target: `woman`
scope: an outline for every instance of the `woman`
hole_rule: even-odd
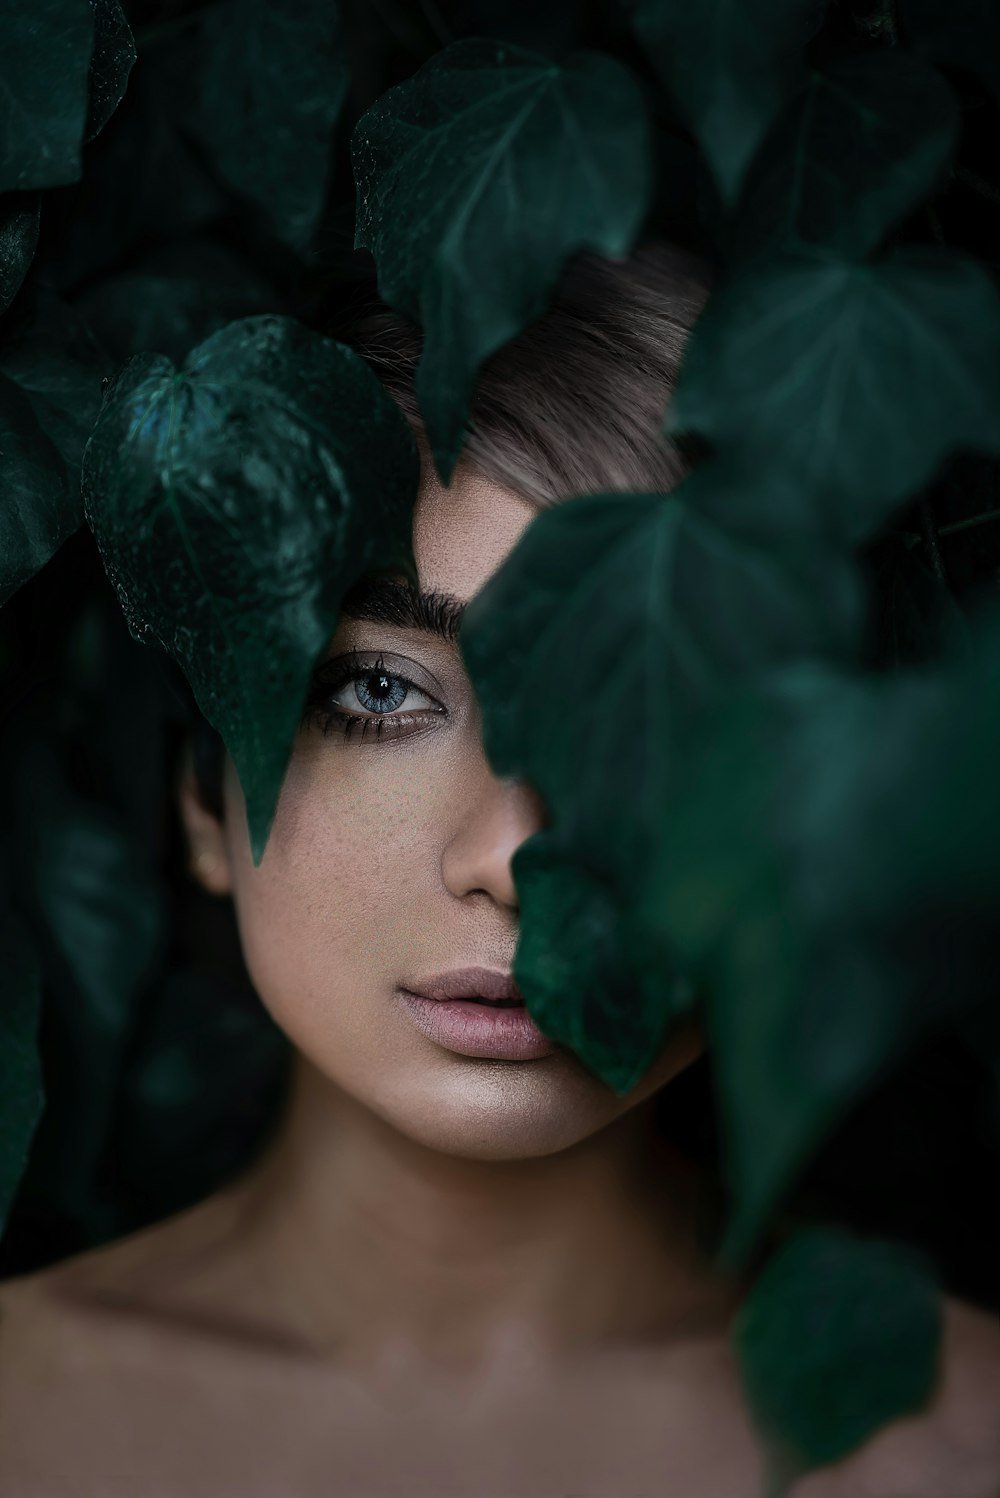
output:
[[[746,1287],[716,1272],[703,1226],[718,1208],[717,1181],[663,1136],[659,1096],[697,1059],[703,1044],[693,1024],[674,1033],[641,1084],[621,1099],[517,1011],[419,993],[456,979],[459,992],[517,1002],[509,977],[519,932],[511,856],[543,824],[546,810],[529,784],[496,778],[483,753],[479,710],[455,642],[460,610],[504,559],[540,507],[584,491],[673,488],[683,460],[657,433],[684,342],[709,289],[705,266],[666,245],[648,245],[622,263],[582,255],[569,267],[547,313],[492,359],[480,377],[468,446],[449,487],[440,486],[425,446],[412,538],[423,600],[389,578],[363,579],[347,598],[307,705],[262,863],[253,867],[239,782],[211,729],[198,726],[177,789],[195,879],[233,907],[247,968],[262,1002],[295,1047],[294,1085],[278,1131],[261,1157],[221,1192],[151,1228],[0,1288],[0,1491],[16,1494],[357,1494],[577,1495],[746,1498],[764,1490],[765,1458],[743,1405],[726,1333]],[[1000,1366],[997,1342],[975,1311],[949,1309],[949,1378],[916,1436],[900,1421],[850,1462],[801,1482],[795,1498],[859,1492],[962,1494],[994,1455],[976,1379]],[[418,339],[385,309],[322,325],[370,360],[422,437],[411,385]],[[861,1488],[868,1473],[903,1486]]]

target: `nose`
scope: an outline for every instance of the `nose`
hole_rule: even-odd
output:
[[[547,824],[548,818],[544,800],[528,782],[517,778],[500,778],[491,772],[484,758],[484,773],[471,784],[457,809],[455,829],[445,847],[442,862],[442,874],[445,886],[458,898],[475,891],[485,891],[497,902],[515,911],[518,907],[518,897],[511,871],[511,859],[519,846]]]

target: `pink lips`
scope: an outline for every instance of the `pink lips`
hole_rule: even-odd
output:
[[[523,997],[509,972],[500,972],[482,967],[468,967],[445,971],[425,980],[419,980],[405,986],[407,991],[430,999],[443,1000],[485,998],[493,1000],[515,1000],[523,1002]]]
[[[419,1030],[444,1048],[465,1056],[512,1060],[536,1059],[554,1052],[558,1046],[537,1027],[524,1005],[523,996],[509,973],[476,967],[447,971],[400,989],[401,998]],[[517,1007],[495,1007],[475,1001],[479,999],[517,1001]]]

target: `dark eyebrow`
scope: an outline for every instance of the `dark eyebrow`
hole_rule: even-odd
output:
[[[429,633],[451,644],[457,641],[459,627],[466,604],[451,593],[415,591],[407,582],[381,576],[368,576],[352,586],[341,602],[340,616]]]

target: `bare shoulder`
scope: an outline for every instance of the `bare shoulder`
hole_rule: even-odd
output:
[[[1000,1316],[952,1297],[945,1297],[941,1374],[927,1409],[891,1423],[844,1461],[810,1474],[793,1488],[792,1498],[1000,1498]]]

